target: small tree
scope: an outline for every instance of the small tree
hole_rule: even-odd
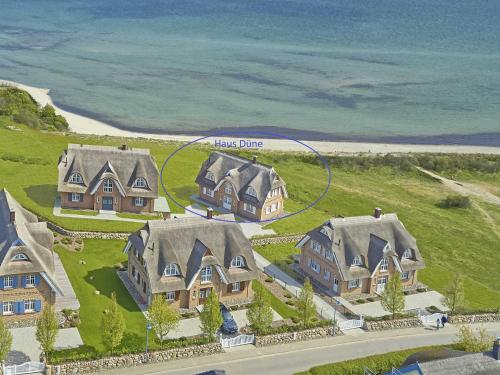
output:
[[[49,305],[45,305],[42,311],[41,317],[37,320],[36,327],[36,340],[39,342],[43,352],[45,355],[47,363],[49,362],[49,354],[53,351],[58,331],[58,327],[57,318],[53,307]]]
[[[153,300],[148,310],[148,316],[152,326],[160,342],[160,346],[163,347],[164,338],[170,331],[176,329],[178,326],[180,317],[176,310],[174,310],[166,300],[165,298],[159,295],[155,295]]]
[[[381,295],[381,304],[384,310],[385,310],[392,314],[392,319],[394,319],[396,314],[402,312],[405,306],[405,302],[403,289],[401,281],[401,277],[399,273],[396,273],[392,276],[391,276],[384,290]]]
[[[258,333],[262,333],[263,332],[270,327],[273,320],[273,313],[272,309],[270,305],[270,300],[269,295],[264,292],[263,288],[257,288],[254,293],[254,298],[247,311],[247,317],[252,328],[252,329]]]
[[[306,278],[302,289],[300,292],[299,297],[297,303],[297,309],[300,323],[305,327],[316,314],[316,307],[313,301],[314,294],[312,285],[309,279],[310,278]]]
[[[453,315],[456,311],[456,309],[464,305],[465,299],[463,283],[463,279],[459,274],[455,274],[452,282],[448,285],[444,291],[444,297],[442,301],[445,306],[450,310],[450,314]]]
[[[223,321],[222,315],[220,309],[219,301],[218,297],[216,293],[212,292],[206,299],[204,304],[203,309],[200,314],[201,328],[204,334],[210,341],[214,341],[216,332],[220,327],[222,325]]]
[[[457,340],[456,344],[459,349],[468,352],[483,352],[488,350],[491,348],[493,337],[488,335],[483,327],[478,330],[478,336],[476,336],[470,326],[464,325],[460,327],[459,332],[457,336]]]
[[[112,292],[111,297],[111,302],[108,310],[104,312],[102,319],[102,337],[104,345],[110,350],[111,354],[113,354],[115,349],[119,346],[122,340],[125,328],[125,324],[123,316],[119,309],[117,301],[115,292]]]
[[[5,325],[2,319],[0,319],[0,362],[4,361],[10,351],[12,343],[12,335]]]

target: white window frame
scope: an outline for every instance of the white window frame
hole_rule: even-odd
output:
[[[403,254],[403,259],[411,259],[413,256],[412,249],[406,249]]]
[[[180,274],[179,268],[177,264],[175,263],[170,263],[165,267],[163,275],[166,276],[179,276]]]
[[[323,275],[323,279],[327,281],[329,281],[331,276],[331,272],[328,270],[324,270]]]
[[[209,171],[210,172],[207,172],[205,177],[209,180],[215,182],[215,177],[213,173]]]
[[[224,192],[227,194],[231,195],[232,193],[232,186],[228,183],[226,183],[224,187]]]
[[[133,184],[133,187],[136,188],[147,188],[148,186],[145,178],[141,177],[137,178],[136,178]]]
[[[349,280],[348,283],[348,288],[351,289],[359,288],[360,284],[360,279],[356,279],[352,280]]]
[[[14,277],[12,276],[4,276],[4,289],[14,288],[13,287],[14,281]]]
[[[144,205],[144,198],[142,197],[135,197],[134,200],[134,206],[143,207]]]
[[[175,301],[176,293],[175,291],[168,291],[170,292],[166,292],[165,299],[166,297],[166,300],[170,302]]]
[[[401,274],[401,280],[409,280],[409,278],[410,272],[408,271],[403,271]]]
[[[22,253],[17,253],[19,254],[14,255],[11,260],[14,261],[28,261],[29,259],[26,254]]]
[[[241,285],[239,281],[237,282],[232,283],[232,292],[240,292],[241,290]]]
[[[362,261],[361,257],[357,255],[357,256],[354,257],[352,263],[353,266],[361,266],[363,264]]]
[[[71,197],[70,197],[71,202],[79,202],[81,201],[80,197],[80,193],[71,193]]]
[[[26,275],[26,287],[35,287],[36,285],[36,275],[34,274],[28,274],[30,275]]]
[[[247,212],[251,212],[249,213],[255,214],[256,212],[256,207],[248,203],[244,202],[244,206],[243,209]]]
[[[314,240],[312,240],[311,246],[314,251],[319,254],[321,253],[322,247],[320,243]]]
[[[112,193],[113,191],[113,181],[110,179],[108,178],[103,181],[103,192],[108,193]]]
[[[214,190],[211,189],[207,187],[203,187],[203,192],[204,194],[213,198],[214,196]]]
[[[246,194],[251,195],[249,196],[257,197],[257,193],[255,189],[251,186],[249,186],[246,191]]]
[[[10,301],[5,301],[7,302],[3,302],[2,311],[2,315],[13,315],[14,313],[14,302]]]
[[[209,283],[212,281],[212,267],[210,266],[206,266],[202,268],[200,273],[201,277],[201,282],[202,284]]]
[[[70,177],[69,182],[73,184],[81,184],[83,183],[83,179],[81,175],[79,173],[75,172],[73,173],[72,173]]]
[[[31,300],[32,299],[28,300],[24,300],[24,312],[26,313],[30,313],[35,312],[35,300]]]
[[[329,249],[326,249],[325,252],[325,258],[328,260],[333,261],[334,259],[333,251]]]
[[[380,263],[380,271],[383,272],[387,272],[389,267],[389,261],[388,257],[383,257]]]
[[[240,268],[245,267],[245,261],[243,257],[238,255],[239,256],[234,257],[231,262],[231,268]]]
[[[310,258],[309,261],[309,267],[317,273],[320,274],[321,270],[321,267],[319,263],[314,260],[315,259]]]

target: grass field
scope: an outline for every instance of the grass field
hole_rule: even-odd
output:
[[[262,283],[255,279],[252,283],[252,288],[254,291],[259,289],[264,291],[264,293],[268,295],[271,303],[271,307],[284,319],[290,319],[293,317],[297,317],[297,311],[293,308],[289,306],[278,298],[262,285]]]

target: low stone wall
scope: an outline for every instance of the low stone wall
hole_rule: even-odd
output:
[[[255,337],[255,346],[259,347],[290,343],[298,341],[306,341],[306,340],[322,338],[329,336],[333,336],[334,332],[334,328],[331,326],[327,327],[320,327],[301,331],[281,333]],[[338,335],[343,335],[338,329],[336,333]]]
[[[49,366],[47,374],[53,374],[68,375],[92,373],[108,370],[138,366],[143,364],[150,363],[166,362],[177,359],[199,357],[221,352],[223,348],[219,342],[209,344],[151,352],[147,354],[133,354],[116,357],[112,357],[96,360],[71,362],[53,366]]]
[[[364,321],[363,329],[369,331],[376,331],[396,329],[412,328],[417,327],[422,327],[423,325],[421,321],[418,317],[414,317],[416,318],[411,318],[391,320],[371,321]]]
[[[456,315],[448,317],[448,322],[452,324],[470,324],[474,323],[495,322],[500,322],[500,313],[487,313],[485,314],[463,315]]]
[[[53,223],[42,218],[39,219],[47,222],[47,227],[53,231],[58,233],[64,236],[86,239],[110,239],[127,240],[130,233],[108,232],[91,232],[85,231],[87,232],[73,231],[67,230]]]
[[[253,246],[259,246],[271,244],[290,243],[294,243],[299,241],[303,238],[304,234],[299,234],[297,235],[287,235],[271,237],[263,238],[259,238],[251,239],[251,242]]]

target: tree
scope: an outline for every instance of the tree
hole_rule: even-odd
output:
[[[222,315],[220,309],[219,301],[218,297],[216,293],[212,292],[206,299],[204,304],[203,309],[200,314],[201,327],[200,327],[205,335],[210,341],[214,341],[215,337],[215,334],[222,324],[223,320]]]
[[[36,340],[39,342],[48,363],[49,360],[49,354],[53,351],[58,331],[58,327],[57,318],[54,310],[52,306],[46,304],[43,309],[41,317],[37,320],[36,327]]]
[[[484,328],[480,328],[478,331],[478,336],[476,336],[470,326],[464,325],[460,327],[458,335],[456,344],[459,349],[468,352],[483,352],[488,350],[491,348],[493,337],[489,336]]]
[[[180,317],[176,310],[174,310],[166,300],[165,298],[159,295],[155,295],[153,300],[148,310],[148,317],[155,332],[158,337],[160,342],[160,346],[163,347],[164,338],[170,331],[176,329],[178,326]]]
[[[253,300],[249,307],[247,311],[247,317],[252,328],[252,329],[258,333],[262,333],[263,332],[270,327],[273,320],[273,313],[272,309],[270,305],[270,300],[269,295],[264,292],[263,288],[256,288]]]
[[[102,338],[105,345],[110,351],[112,355],[117,346],[119,346],[122,340],[125,328],[125,324],[123,316],[119,309],[117,301],[115,292],[112,292],[111,297],[111,302],[109,307],[104,313],[102,320]]]
[[[314,294],[312,285],[309,279],[310,278],[306,278],[302,289],[300,292],[299,297],[297,303],[297,309],[299,317],[299,320],[303,326],[306,326],[310,321],[316,314],[316,307],[313,301]]]
[[[401,281],[401,277],[399,273],[395,273],[389,280],[385,287],[385,288],[381,295],[381,304],[384,310],[389,311],[392,315],[392,319],[394,319],[396,314],[402,312],[405,306],[405,302],[403,289]]]
[[[453,279],[449,285],[448,285],[444,291],[444,297],[442,301],[445,306],[450,310],[450,314],[453,315],[459,307],[463,306],[465,301],[464,289],[463,284],[463,279],[459,274],[455,274]]]
[[[7,355],[10,351],[12,343],[12,335],[5,325],[5,324],[1,318],[0,321],[0,362],[4,361],[6,359]]]

